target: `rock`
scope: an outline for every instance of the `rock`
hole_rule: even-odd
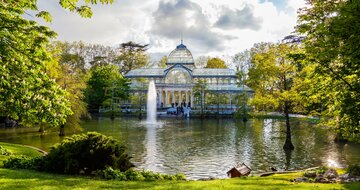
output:
[[[298,177],[300,178],[296,178],[295,181],[295,182],[299,182],[297,183],[302,182],[307,182],[310,180],[306,177]]]
[[[342,179],[346,179],[350,178],[350,174],[348,173],[342,175],[340,175],[339,178]]]
[[[322,183],[330,183],[330,181],[326,178],[321,178],[319,182]]]
[[[317,177],[316,176],[316,172],[314,171],[308,171],[304,173],[304,177],[313,178]]]
[[[324,175],[324,178],[331,179],[339,177],[338,176],[337,172],[335,172],[337,171],[333,169],[329,169],[324,173],[323,177]]]
[[[321,182],[322,179],[324,179],[322,175],[320,175],[315,178],[315,182]]]

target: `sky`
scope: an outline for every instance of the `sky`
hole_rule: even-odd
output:
[[[93,15],[90,19],[84,18],[61,8],[57,0],[38,0],[38,10],[48,10],[52,15],[54,20],[50,23],[46,23],[33,17],[42,24],[48,26],[58,33],[57,39],[63,41],[83,41],[87,43],[96,43],[116,47],[121,43],[131,41],[144,44],[149,44],[149,52],[153,59],[169,54],[180,42],[182,35],[184,43],[193,54],[194,58],[204,55],[214,57],[230,56],[252,47],[254,43],[265,42],[278,42],[286,36],[293,33],[297,18],[297,9],[305,5],[304,0],[116,0],[112,5],[92,5]]]

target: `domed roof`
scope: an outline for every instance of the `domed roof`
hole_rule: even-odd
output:
[[[170,65],[177,64],[194,64],[194,62],[193,57],[191,53],[187,48],[186,46],[181,43],[181,44],[177,46],[175,50],[174,50],[169,54],[167,64],[172,64]]]

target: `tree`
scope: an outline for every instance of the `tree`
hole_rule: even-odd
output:
[[[42,125],[59,126],[64,124],[67,117],[72,114],[70,108],[69,102],[66,98],[67,92],[60,88],[46,73],[46,65],[52,62],[51,57],[47,51],[46,46],[51,38],[55,37],[57,34],[46,27],[38,25],[35,21],[24,19],[23,16],[29,10],[36,13],[36,17],[41,17],[47,21],[51,21],[51,15],[45,11],[39,11],[37,8],[37,0],[30,1],[26,0],[0,0],[0,62],[1,66],[0,71],[1,80],[0,85],[0,105],[1,113],[8,117],[17,120],[24,125],[31,125],[36,124]],[[77,6],[78,0],[59,0],[60,4],[63,8],[78,12],[82,17],[91,17],[91,10],[87,4],[95,4],[99,1],[80,1],[83,6]],[[102,0],[98,3],[112,3],[112,0]]]
[[[79,60],[77,66],[80,67],[81,65],[82,70],[86,70],[90,64],[90,67],[95,67],[100,65],[104,65],[110,63],[112,63],[115,58],[116,53],[114,49],[108,46],[106,46],[98,44],[88,44],[81,41],[78,41],[74,42],[61,42],[61,47],[63,54],[69,54],[69,56],[73,56],[78,57]],[[63,59],[67,58],[65,55]],[[74,61],[76,60],[72,59],[70,59]],[[80,62],[82,63],[84,64],[80,64]]]
[[[202,119],[204,115],[204,113],[203,112],[205,104],[205,92],[207,89],[206,81],[202,79],[198,79],[195,83],[194,87],[193,88],[194,97],[199,100],[200,100],[201,116]]]
[[[227,68],[227,67],[224,61],[219,58],[213,58],[209,60],[208,59],[207,64],[205,68]]]
[[[45,47],[48,42],[49,38],[53,38],[56,34],[43,26],[39,26],[36,22],[27,20],[22,17],[26,9],[36,9],[36,4],[32,1],[2,1],[0,5],[1,14],[0,15],[1,22],[0,23],[0,63],[2,66],[0,69],[1,82],[0,83],[0,107],[2,113],[6,116],[16,120],[25,125],[39,124],[41,126],[47,124],[51,126],[58,126],[64,123],[67,116],[71,114],[69,107],[69,102],[66,98],[67,92],[60,88],[45,72],[46,64],[51,62],[51,58]]]
[[[295,91],[293,87],[293,82],[297,75],[297,63],[302,59],[296,59],[296,55],[301,51],[297,45],[291,44],[274,44],[265,51],[254,54],[252,58],[253,67],[249,69],[249,76],[248,83],[251,88],[255,90],[255,95],[252,104],[259,109],[273,109],[278,110],[284,113],[286,120],[286,140],[283,148],[286,150],[290,150],[294,149],[291,139],[291,131],[289,118],[289,114],[292,109],[292,104],[297,101],[297,96],[298,92]]]
[[[359,60],[360,51],[358,43],[360,39],[360,15],[358,14],[360,10],[360,2],[351,0],[321,1],[323,0],[307,0],[308,6],[304,8],[300,9],[297,30],[300,34],[306,35],[304,42],[309,62],[314,65],[314,70],[311,80],[319,82],[320,77],[328,82],[328,84],[321,83],[324,91],[319,91],[318,96],[326,93],[328,98],[322,100],[326,115],[330,120],[330,126],[335,126],[339,139],[346,139],[360,142],[360,85],[359,79],[360,77],[360,58]]]
[[[59,135],[64,137],[65,133],[65,128],[72,128],[76,129],[80,128],[80,118],[88,115],[86,103],[84,101],[84,94],[83,92],[86,87],[87,74],[85,72],[83,65],[84,63],[80,56],[71,54],[64,49],[63,43],[59,42],[54,42],[48,46],[48,50],[52,55],[53,59],[55,63],[49,66],[47,70],[49,72],[49,76],[54,79],[57,83],[59,85],[68,92],[69,92],[67,98],[70,102],[73,114],[68,116],[65,124],[60,126],[60,131]],[[52,70],[56,70],[57,75],[50,74]]]
[[[113,65],[107,65],[105,66],[100,66],[91,70],[91,75],[89,81],[87,82],[86,97],[87,102],[89,110],[98,110],[100,106],[106,105],[109,101],[111,102],[114,97],[121,99],[126,99],[129,95],[129,85],[127,80],[120,75],[119,68]],[[113,103],[109,103],[111,104],[107,106],[113,106]]]
[[[147,51],[148,44],[143,45],[129,41],[130,42],[122,43],[120,46],[119,51],[119,55],[114,59],[115,63],[119,66],[121,74],[124,75],[131,70],[144,67],[144,66],[148,64],[149,60],[148,56],[145,53],[146,49]]]
[[[166,64],[168,60],[168,58],[166,55],[162,57],[158,64],[158,67],[161,68],[166,68]]]
[[[245,80],[249,69],[251,66],[251,57],[250,50],[245,50],[243,51],[238,53],[234,55],[232,59],[233,59],[233,63],[234,63],[239,76],[243,79]]]
[[[194,62],[196,68],[204,68],[206,65],[209,59],[210,61],[211,57],[207,56],[200,56],[195,60],[195,64]]]

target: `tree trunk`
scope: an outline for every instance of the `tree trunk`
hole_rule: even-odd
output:
[[[39,128],[38,132],[43,133],[45,132],[43,124],[40,124],[40,128]]]
[[[59,132],[59,136],[65,136],[65,129],[64,125],[61,125],[60,128]]]
[[[289,117],[289,105],[288,101],[285,101],[284,111],[286,119],[286,139],[285,143],[283,147],[284,150],[292,150],[294,149],[294,145],[292,144],[291,135],[291,131]]]
[[[292,150],[288,150],[286,149],[284,150],[285,154],[285,166],[284,170],[287,171],[290,167],[291,163],[291,159],[292,155],[290,154],[292,154]]]

